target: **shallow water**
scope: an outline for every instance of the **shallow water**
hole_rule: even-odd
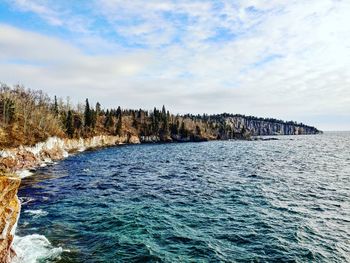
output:
[[[33,176],[24,179],[19,195],[24,203],[17,231],[16,246],[24,262],[282,262],[350,262],[350,133],[327,133],[314,136],[286,136],[277,141],[221,141],[196,143],[140,145],[116,147],[74,155],[52,166],[41,168]]]

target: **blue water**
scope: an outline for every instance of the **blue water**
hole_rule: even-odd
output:
[[[123,146],[76,154],[54,165],[40,169],[31,177],[24,179],[19,195],[24,203],[22,209],[17,235],[23,238],[39,234],[46,237],[51,244],[33,243],[30,238],[21,247],[28,245],[39,254],[32,262],[42,262],[350,262],[350,133],[329,133],[315,136],[285,136],[276,141],[216,141],[212,142]],[[62,252],[53,249],[62,248]]]

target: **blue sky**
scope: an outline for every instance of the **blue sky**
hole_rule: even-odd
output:
[[[41,89],[52,95],[57,95],[63,98],[70,97],[71,102],[83,101],[88,96],[92,102],[99,101],[103,106],[113,107],[118,106],[150,109],[164,104],[174,113],[212,113],[229,112],[300,121],[327,130],[350,130],[350,6],[350,2],[345,0],[295,0],[291,1],[263,0],[220,0],[212,1],[154,0],[142,1],[96,0],[88,1],[0,0],[0,81],[10,85],[19,83],[33,89]]]

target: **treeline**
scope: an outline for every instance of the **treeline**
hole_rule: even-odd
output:
[[[0,147],[15,147],[21,145],[31,145],[44,140],[51,136],[57,136],[63,138],[71,138],[90,137],[103,134],[124,137],[138,136],[143,142],[165,141],[197,141],[221,139],[248,138],[251,132],[244,123],[237,125],[230,117],[239,115],[222,114],[218,115],[193,115],[189,114],[183,115],[173,115],[164,106],[160,109],[146,110],[141,109],[135,110],[118,107],[114,109],[104,109],[99,102],[92,106],[87,98],[84,104],[72,105],[68,99],[64,101],[56,96],[52,99],[41,91],[28,90],[21,86],[10,87],[2,84],[0,88]]]
[[[256,121],[273,123],[287,125],[292,125],[300,127],[304,127],[312,129],[317,130],[315,127],[303,124],[304,123],[299,123],[295,121],[286,121],[278,119],[272,118],[267,118],[252,116],[248,116],[240,114],[222,113],[223,114],[219,114],[211,115],[212,118],[243,118],[248,121]]]
[[[18,86],[11,88],[5,85],[1,85],[0,90],[0,147],[12,147],[20,145],[31,145],[39,141],[43,141],[50,136],[57,136],[61,137],[65,135],[64,131],[62,128],[62,123],[51,107],[51,99],[41,91],[26,90],[23,88]]]

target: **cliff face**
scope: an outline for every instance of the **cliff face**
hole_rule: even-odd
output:
[[[235,116],[231,117],[226,117],[226,124],[231,126],[237,132],[241,131],[243,127],[253,136],[272,135],[303,135],[316,134],[321,133],[319,130],[313,127],[301,124],[290,122],[286,122],[275,120],[271,120],[259,118],[252,118],[245,116]]]
[[[15,255],[15,253],[11,246],[14,236],[16,226],[20,211],[20,203],[17,196],[17,192],[20,184],[20,179],[16,177],[8,176],[0,176],[0,263],[6,263],[10,262]]]
[[[62,139],[55,137],[51,137],[46,141],[35,145],[31,147],[21,147],[10,149],[0,151],[0,170],[7,172],[16,172],[37,167],[41,165],[67,157],[70,152],[83,151],[87,149],[110,146],[125,143],[138,143],[140,142],[138,138],[134,136],[125,137],[102,135],[84,139],[83,138],[77,139]]]

